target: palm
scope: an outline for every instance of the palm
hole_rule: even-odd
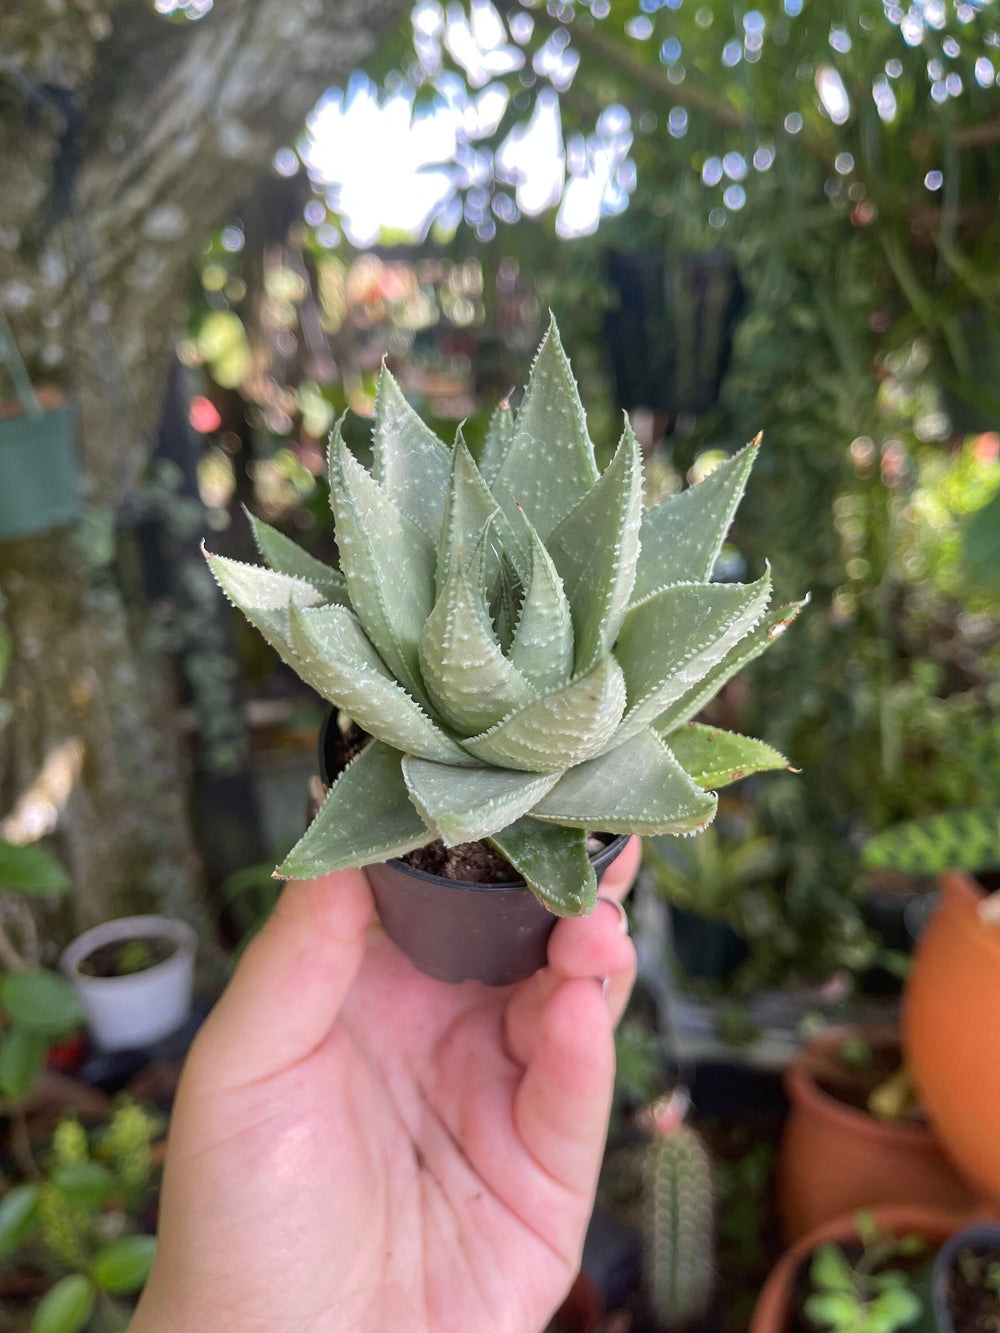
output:
[[[603,1121],[610,1092],[610,1021],[599,988],[590,980],[564,982],[559,998],[551,995],[556,980],[545,973],[515,989],[444,985],[419,974],[376,932],[336,1021],[303,1050],[286,1058],[273,1052],[264,1078],[226,1078],[216,1031],[191,1061],[175,1111],[161,1225],[161,1255],[151,1286],[174,1312],[168,1327],[199,1327],[185,1289],[213,1308],[212,1333],[294,1329],[299,1333],[422,1333],[502,1333],[541,1329],[575,1272],[600,1155],[600,1141],[586,1125]],[[596,1076],[606,1084],[599,1107],[581,1118],[581,1143],[550,1123],[536,1065],[547,1058],[535,1049],[546,1033],[568,1021],[590,1025],[587,1047],[561,1074],[571,1097],[575,1080],[585,1093]],[[619,937],[604,952],[631,947]]]

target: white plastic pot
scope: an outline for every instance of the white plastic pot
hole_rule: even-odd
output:
[[[193,928],[181,920],[154,915],[137,915],[103,923],[81,934],[64,950],[59,964],[75,988],[87,1014],[88,1025],[96,1044],[107,1051],[144,1047],[172,1033],[184,1024],[190,1013],[192,1004],[197,936]],[[100,946],[145,937],[166,938],[178,946],[170,957],[146,970],[118,977],[92,977],[79,972],[80,964]]]

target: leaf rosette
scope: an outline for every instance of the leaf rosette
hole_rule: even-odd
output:
[[[739,669],[762,652],[796,615],[802,603],[769,611],[770,572],[749,585],[712,582],[712,572],[753,464],[757,443],[748,445],[696,485],[644,509],[641,451],[627,422],[611,463],[600,474],[576,384],[553,321],[535,359],[519,410],[496,409],[478,463],[459,434],[450,449],[423,423],[384,368],[377,393],[370,473],[357,461],[336,426],[329,445],[329,477],[340,570],[330,569],[266,523],[250,518],[265,568],[209,555],[212,571],[223,590],[301,678],[373,738],[335,781],[307,832],[276,872],[283,877],[309,877],[400,856],[439,838],[451,846],[485,839],[506,858],[545,905],[561,916],[591,911],[597,884],[586,851],[586,833],[692,834],[708,826],[716,811],[715,788],[750,773],[787,766],[786,759],[762,742],[698,724],[692,719]]]

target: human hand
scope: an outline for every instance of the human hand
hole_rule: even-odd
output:
[[[614,1069],[613,1032],[634,980],[635,957],[617,905],[635,875],[641,848],[635,837],[604,876],[593,916],[558,921],[550,941],[547,968],[516,987],[450,986],[418,973],[376,926],[366,877],[359,870],[287,885],[271,920],[252,944],[191,1050],[173,1111],[161,1208],[158,1256],[129,1333],[539,1333],[576,1274],[594,1195],[610,1107]]]

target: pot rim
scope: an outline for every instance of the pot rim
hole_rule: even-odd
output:
[[[177,966],[178,961],[194,956],[197,950],[198,934],[189,923],[180,919],[154,914],[140,914],[132,916],[116,918],[90,928],[76,937],[64,950],[60,958],[60,968],[77,983],[103,985],[134,981],[136,977],[160,976],[162,970]],[[166,938],[176,945],[174,952],[167,958],[139,972],[109,977],[92,977],[80,971],[80,965],[97,949],[108,943],[121,942],[140,937]]]
[[[391,858],[382,863],[417,879],[454,888],[479,892],[509,891],[520,889],[531,891],[525,880],[520,877],[514,880],[488,882],[456,880],[416,868],[399,858]],[[598,851],[587,854],[592,864],[603,857],[608,856],[610,861],[616,858],[632,835],[628,834],[613,835],[612,840]]]
[[[925,1125],[882,1122],[869,1113],[842,1102],[822,1089],[808,1070],[802,1066],[801,1056],[785,1070],[784,1085],[789,1101],[809,1110],[819,1118],[837,1123],[853,1134],[882,1141],[890,1140],[913,1149],[920,1149],[936,1154],[939,1150],[929,1128]],[[856,1024],[831,1028],[810,1041],[802,1053],[815,1052],[825,1053],[839,1046],[850,1037],[876,1032],[890,1032],[889,1028],[871,1025]]]
[[[979,906],[986,896],[986,891],[973,876],[963,871],[943,872],[939,880],[945,902],[954,906],[952,918],[970,946],[975,949],[995,956],[996,962],[1000,967],[1000,929],[982,922],[978,912]]]

